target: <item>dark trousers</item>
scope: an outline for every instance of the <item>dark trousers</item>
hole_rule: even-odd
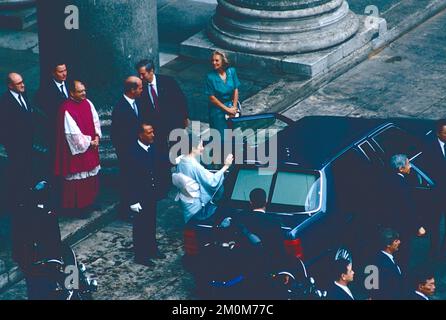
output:
[[[55,287],[54,281],[50,281],[47,277],[41,276],[31,276],[29,275],[25,277],[27,288],[27,292],[28,300],[51,300],[54,293]]]
[[[442,218],[445,214],[445,210],[441,209],[442,208],[437,208],[433,214],[432,212],[427,222],[427,234],[430,234],[431,244],[431,249],[430,251],[431,255],[436,256],[443,254],[446,254],[446,236],[442,240],[441,229],[441,224]]]
[[[25,158],[13,157],[12,156],[8,158],[9,163],[6,174],[8,185],[6,193],[7,193],[6,199],[9,210],[14,210],[16,206],[22,203],[27,200],[28,190],[31,184],[31,161]]]
[[[156,201],[148,201],[142,204],[143,210],[138,213],[135,213],[133,220],[133,242],[135,257],[136,260],[144,260],[149,258],[155,255],[157,251],[156,236]]]

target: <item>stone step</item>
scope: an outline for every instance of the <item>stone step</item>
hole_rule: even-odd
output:
[[[6,267],[5,263],[1,258],[0,261],[0,274],[4,273],[6,269]]]
[[[0,29],[17,30],[22,30],[27,29],[37,24],[37,19],[36,8],[32,8],[16,9],[6,9],[0,10]]]

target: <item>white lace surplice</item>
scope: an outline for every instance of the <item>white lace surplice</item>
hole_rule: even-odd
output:
[[[64,120],[64,124],[65,136],[70,149],[72,155],[80,154],[86,152],[90,146],[91,141],[91,137],[83,134],[75,121],[68,112],[65,112]],[[97,175],[101,167],[99,165],[91,171],[86,172],[82,172],[65,176],[65,180],[78,180],[87,178],[93,176]],[[99,116],[92,102],[87,99],[90,105],[94,123],[95,132],[101,139],[102,135],[100,125]]]

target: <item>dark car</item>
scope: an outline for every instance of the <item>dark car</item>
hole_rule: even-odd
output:
[[[431,121],[404,119],[369,119],[323,116],[309,116],[296,122],[275,113],[232,119],[233,128],[265,128],[269,125],[278,129],[277,137],[277,170],[272,174],[261,174],[259,170],[264,167],[256,157],[244,160],[244,164],[234,165],[226,178],[223,188],[212,200],[217,204],[222,215],[237,216],[238,212],[249,209],[249,192],[255,188],[263,188],[268,194],[268,214],[281,222],[284,236],[284,245],[288,253],[303,260],[313,274],[321,278],[327,273],[327,259],[333,259],[339,247],[348,247],[357,261],[377,248],[373,247],[377,228],[385,223],[388,203],[391,199],[385,187],[389,173],[388,163],[391,156],[400,153],[406,154],[412,163],[411,179],[414,190],[415,203],[420,204],[419,213],[430,209],[425,205],[435,182],[419,167],[419,161],[422,157],[423,140],[433,126]],[[202,224],[185,230],[185,241],[186,261],[193,271],[195,257],[199,256],[203,243],[212,241],[215,226]],[[244,150],[260,147],[258,140],[253,146],[245,139]]]

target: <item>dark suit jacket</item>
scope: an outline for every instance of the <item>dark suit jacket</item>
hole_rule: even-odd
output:
[[[48,133],[48,137],[51,138],[55,133],[58,112],[61,105],[66,99],[66,98],[61,92],[59,87],[57,87],[52,77],[48,82],[42,83],[37,93],[36,98],[38,106],[40,107],[47,117]],[[67,87],[67,80],[65,84]]]
[[[415,292],[415,290],[411,292],[410,293],[407,298],[407,300],[417,300],[426,301],[426,299],[425,299],[421,296]],[[428,296],[428,300],[430,300],[429,298]]]
[[[115,106],[112,113],[111,136],[112,142],[116,150],[119,159],[121,162],[128,152],[129,148],[133,146],[138,137],[138,130],[142,117],[141,108],[137,102],[138,112],[138,117],[135,113],[132,107],[122,95],[121,97]]]
[[[407,241],[409,237],[414,236],[419,228],[422,224],[418,215],[413,197],[413,193],[411,185],[409,183],[409,176],[402,177],[395,173],[391,173],[388,181],[386,194],[389,197],[385,203],[386,204],[384,210],[388,211],[387,216],[388,226],[393,228],[400,233],[401,238]]]
[[[395,300],[404,298],[405,294],[404,290],[404,286],[403,269],[401,274],[400,274],[396,265],[392,262],[390,258],[380,251],[376,256],[374,265],[378,268],[379,274],[379,290],[374,289],[370,291],[373,299],[380,300]]]
[[[437,200],[439,200],[438,204],[444,209],[446,206],[446,159],[443,155],[438,139],[435,134],[428,142],[424,148],[422,156],[420,157],[422,162],[420,164],[423,170],[433,179],[436,184],[435,192]]]
[[[10,159],[11,164],[17,164],[18,160],[20,162],[26,161],[29,165],[33,142],[33,108],[26,96],[26,93],[23,97],[28,108],[28,111],[25,110],[8,90],[8,91],[4,93],[0,99],[0,122],[1,141],[4,145]]]
[[[265,213],[251,211],[249,212],[241,213],[240,216],[236,217],[236,221],[243,234],[253,233],[260,238],[264,255],[267,260],[267,271],[275,271],[272,269],[278,269],[287,266],[288,261],[284,246],[284,236],[282,232],[280,223],[272,217]]]
[[[354,300],[342,289],[338,286],[336,285],[332,282],[330,286],[328,287],[327,292],[327,299],[330,300],[350,300],[348,301]]]
[[[0,99],[0,143],[3,143],[8,154],[9,166],[6,173],[8,182],[8,194],[6,198],[8,204],[14,206],[18,203],[22,203],[25,199],[26,189],[31,185],[32,173],[31,166],[33,151],[33,111],[32,106],[26,96],[23,96],[28,108],[27,112],[8,90]]]
[[[157,74],[156,76],[158,95],[158,108],[155,109],[150,98],[148,90],[148,85],[143,85],[143,92],[138,101],[141,107],[143,118],[153,124],[155,129],[155,134],[163,139],[167,139],[171,130],[175,128],[184,128],[184,120],[188,117],[187,100],[176,81],[171,77]]]
[[[157,167],[157,163],[155,146],[152,144],[147,153],[137,142],[134,142],[129,150],[128,158],[126,163],[127,167],[126,171],[127,173],[125,181],[129,195],[129,204],[141,203],[141,205],[144,209],[146,203],[149,201],[153,202],[157,200],[157,179],[156,175]]]

